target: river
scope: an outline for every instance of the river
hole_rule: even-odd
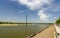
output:
[[[29,24],[28,23],[27,28],[25,24],[20,24],[22,25],[14,26],[0,26],[0,38],[25,38],[30,35],[40,31],[50,25],[48,24]]]

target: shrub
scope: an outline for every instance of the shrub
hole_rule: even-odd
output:
[[[60,24],[60,16],[56,21],[55,23],[58,25]]]

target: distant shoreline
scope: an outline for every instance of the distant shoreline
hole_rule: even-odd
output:
[[[27,24],[25,23],[19,23],[21,24],[15,23],[13,24],[0,24],[0,26],[22,26],[23,24]],[[27,23],[28,24],[48,24],[52,25],[54,23]]]
[[[18,24],[0,24],[0,26],[18,26]]]
[[[0,24],[26,24],[25,22],[21,23],[23,22],[0,22]],[[27,22],[27,24],[52,24],[54,23],[31,23]]]

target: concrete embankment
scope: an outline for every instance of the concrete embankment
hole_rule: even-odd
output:
[[[30,38],[54,38],[54,27],[52,25],[43,31],[39,33],[32,37]]]
[[[36,33],[30,35],[26,38],[31,38],[35,36],[43,31],[51,26],[53,25],[51,25],[43,29]]]

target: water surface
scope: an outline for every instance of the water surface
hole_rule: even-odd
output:
[[[28,24],[27,28],[25,24],[20,24],[22,25],[14,26],[0,26],[0,38],[27,38],[25,37],[35,33],[40,31],[50,25],[48,24]]]

